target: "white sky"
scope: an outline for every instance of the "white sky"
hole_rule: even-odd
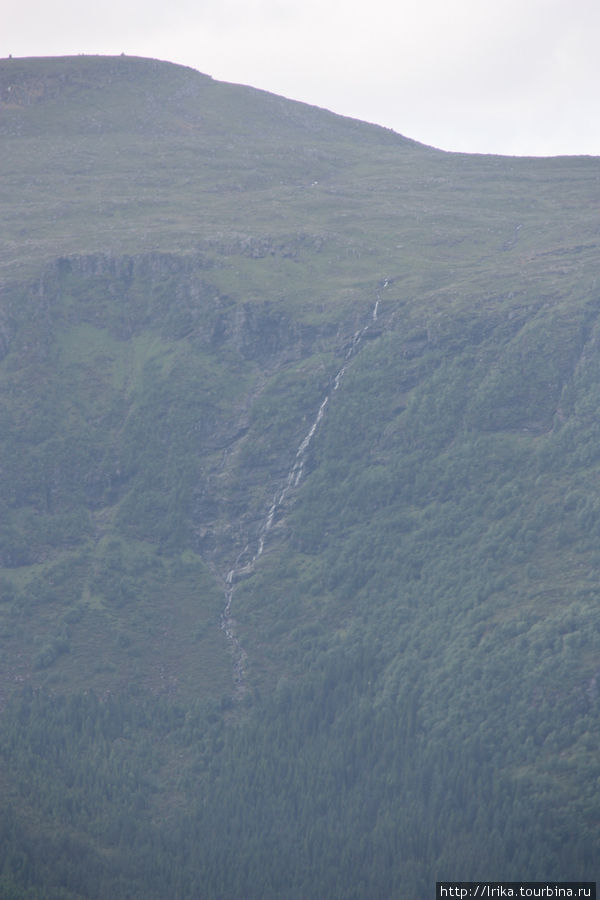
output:
[[[46,56],[86,53],[143,55],[188,65],[221,80],[246,84],[391,128],[404,135],[446,150],[526,155],[600,154],[600,0],[368,0],[144,0],[99,0],[91,5],[79,0],[1,0],[0,56]]]

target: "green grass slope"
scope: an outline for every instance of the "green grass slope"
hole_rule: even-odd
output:
[[[522,159],[444,154],[375,127],[164,63],[139,58],[0,60],[1,238],[0,263],[0,893],[5,897],[417,898],[430,896],[436,879],[591,880],[597,877],[599,804],[599,396],[600,296],[597,284],[599,161],[591,158]]]

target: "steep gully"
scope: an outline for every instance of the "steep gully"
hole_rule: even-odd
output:
[[[334,377],[330,391],[321,402],[315,418],[309,430],[298,447],[293,465],[289,472],[283,485],[276,495],[259,530],[257,543],[254,551],[248,543],[238,555],[232,567],[225,576],[225,605],[221,615],[221,628],[225,635],[233,656],[235,692],[238,697],[244,693],[245,666],[247,655],[236,634],[235,621],[232,615],[232,605],[236,581],[251,574],[257,561],[263,553],[266,541],[274,523],[277,513],[285,504],[290,492],[297,487],[302,477],[309,447],[326,411],[327,406],[333,394],[337,392],[351,358],[357,353],[365,337],[378,318],[378,312],[381,298],[378,292],[368,323],[355,332],[346,352],[343,365]],[[382,287],[386,288],[389,282],[385,280]]]

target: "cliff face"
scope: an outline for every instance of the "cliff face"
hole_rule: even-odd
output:
[[[200,347],[210,351],[226,345],[234,349],[245,359],[259,362],[268,368],[309,354],[318,336],[315,326],[295,324],[269,299],[260,304],[251,304],[224,294],[211,274],[215,269],[214,258],[176,256],[172,254],[151,253],[132,257],[117,257],[101,255],[60,259],[42,274],[39,289],[40,306],[52,309],[58,324],[75,325],[85,323],[108,329],[116,339],[126,340],[142,333],[149,328],[169,340],[188,338]],[[66,296],[72,300],[68,313],[63,309]]]

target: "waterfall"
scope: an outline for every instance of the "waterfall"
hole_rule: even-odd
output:
[[[238,555],[233,566],[228,572],[225,578],[225,604],[221,617],[221,626],[231,647],[234,659],[234,677],[237,693],[244,693],[244,668],[247,656],[235,633],[235,624],[231,614],[231,610],[235,583],[240,576],[250,574],[256,562],[263,553],[266,539],[273,525],[277,512],[283,507],[289,492],[297,487],[302,477],[308,450],[314,436],[322,420],[331,397],[339,388],[349,361],[356,353],[373,322],[377,322],[380,298],[378,294],[371,313],[370,321],[361,329],[355,331],[346,351],[343,365],[335,375],[331,388],[322,401],[312,424],[298,447],[293,464],[282,486],[276,494],[270,506],[258,533],[258,539],[255,551],[248,562],[241,564],[251,550],[248,543]],[[383,284],[383,289],[389,285],[387,279]]]

